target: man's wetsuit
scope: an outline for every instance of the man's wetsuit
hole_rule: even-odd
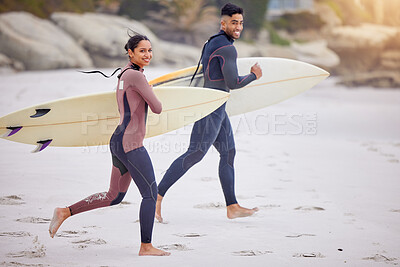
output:
[[[227,206],[237,203],[234,188],[234,167],[235,147],[232,129],[224,104],[219,108],[209,115],[198,121],[194,124],[191,135],[189,148],[186,152],[174,161],[159,184],[158,189],[160,195],[164,196],[168,189],[194,165],[202,159],[210,147],[214,145],[217,150],[220,154],[219,175]],[[234,40],[227,35],[221,30],[218,34],[210,38],[209,42],[205,46],[202,58],[202,62],[204,74],[204,87],[217,89],[229,92],[232,89],[242,88],[257,78],[253,72],[245,76],[239,76],[237,68],[237,53],[233,43]]]
[[[148,105],[154,113],[160,113],[162,109],[161,104],[153,92],[152,88],[148,83],[143,73],[143,69],[136,65],[132,64],[128,64],[119,77],[116,95],[120,114],[120,123],[111,138],[110,143],[110,147],[113,165],[109,191],[92,195],[70,206],[71,215],[75,215],[82,212],[98,208],[117,204],[122,201],[129,187],[132,178],[138,187],[142,197],[139,215],[141,230],[141,243],[151,243],[152,232],[155,212],[155,205],[157,197],[157,187],[154,172],[150,158],[146,150],[143,146],[143,141],[145,134],[145,124]]]

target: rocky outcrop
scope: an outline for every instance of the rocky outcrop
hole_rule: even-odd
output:
[[[400,72],[400,46],[398,50],[388,50],[382,53],[380,59],[381,70],[382,69],[391,70]]]
[[[381,49],[385,48],[390,41],[398,35],[399,29],[392,27],[380,25],[370,24],[363,24],[360,26],[345,26],[333,28],[330,33],[330,46],[336,51],[347,50],[351,49],[353,50],[370,48],[377,49]]]
[[[79,46],[71,37],[48,20],[43,20],[25,12],[13,12],[0,14],[0,52],[4,54],[8,57],[22,62],[27,70],[41,70],[63,68],[67,68],[88,67],[92,66],[92,62],[86,51]]]
[[[306,43],[292,43],[291,46],[293,50],[296,54],[298,60],[302,61],[319,66],[325,68],[331,68],[335,67],[340,64],[340,59],[338,55],[328,48],[326,40],[317,40],[319,41],[314,41]]]
[[[24,65],[20,62],[10,58],[3,54],[0,54],[0,73],[7,73],[17,71],[21,71],[25,69]]]
[[[235,47],[237,51],[239,57],[279,57],[283,58],[296,59],[296,55],[289,46],[284,46],[272,45],[267,43],[261,44],[254,43],[254,44],[241,41],[235,41]]]
[[[372,71],[370,72],[358,73],[346,75],[342,77],[340,83],[350,87],[367,86],[371,86],[379,88],[400,88],[400,76],[398,71]]]
[[[317,41],[313,41],[306,43],[297,43],[293,42],[290,46],[280,46],[268,44],[251,44],[240,41],[236,41],[235,44],[239,57],[276,57],[293,59],[313,64],[326,69],[329,69],[336,66],[340,63],[339,57],[331,50],[327,46],[327,42],[324,40],[319,40]]]
[[[188,67],[197,64],[199,60],[201,53],[201,48],[196,47],[189,45],[175,43],[164,41],[160,41],[160,46],[161,50],[169,56],[164,58],[164,63],[177,66],[184,67]]]
[[[154,53],[153,62],[158,63],[163,62],[164,56],[158,38],[143,24],[137,21],[118,16],[92,13],[79,14],[60,12],[51,14],[51,20],[55,22],[58,26],[68,33],[84,48],[88,51],[93,60],[96,67],[117,67],[125,64],[128,59],[124,47],[129,38],[128,31],[132,35],[134,34],[130,29],[138,33],[146,35],[151,41]]]
[[[328,46],[339,55],[341,62],[334,70],[334,74],[341,75],[345,84],[362,85],[367,85],[372,84],[377,87],[381,87],[389,85],[396,85],[400,77],[399,53],[400,49],[400,29],[386,26],[369,24],[364,24],[358,27],[350,26],[345,26],[333,28],[328,36]],[[381,82],[379,82],[379,76],[381,76]]]
[[[314,2],[315,13],[318,14],[321,19],[324,23],[324,28],[327,29],[331,29],[337,27],[342,26],[342,21],[331,7],[326,4],[322,2],[316,2],[315,4]]]

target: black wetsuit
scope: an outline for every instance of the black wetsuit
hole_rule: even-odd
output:
[[[164,196],[167,190],[194,165],[202,159],[210,147],[213,144],[220,154],[219,175],[225,198],[226,205],[237,204],[234,188],[234,167],[235,147],[232,129],[224,104],[212,113],[195,123],[192,130],[189,148],[185,153],[175,160],[165,174],[158,187],[159,195]],[[237,53],[233,43],[234,40],[227,35],[221,30],[218,34],[210,38],[209,42],[205,45],[202,61],[204,74],[204,87],[217,89],[229,92],[232,89],[242,88],[257,78],[253,72],[245,76],[239,76],[237,68]]]

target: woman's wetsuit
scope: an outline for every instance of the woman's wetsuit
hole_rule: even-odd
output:
[[[227,206],[237,203],[234,188],[234,168],[235,146],[232,129],[229,118],[225,110],[225,103],[214,112],[195,123],[192,130],[189,147],[187,151],[173,162],[160,182],[158,187],[159,195],[164,196],[168,189],[194,165],[202,159],[212,145],[216,148],[220,155],[219,170],[219,176],[225,199]],[[204,48],[202,58],[202,63],[204,71],[204,87],[227,91],[243,87],[256,79],[254,72],[244,76],[238,76],[237,63],[237,53],[233,44],[233,40],[221,30],[218,34],[210,38]]]
[[[152,88],[148,83],[143,73],[143,69],[134,64],[128,64],[123,70],[119,77],[116,95],[120,116],[120,123],[111,138],[110,143],[113,164],[109,191],[92,195],[70,206],[71,215],[75,215],[82,212],[102,207],[118,204],[123,200],[131,181],[131,176],[137,185],[142,196],[139,217],[141,229],[141,243],[151,243],[152,232],[155,212],[155,205],[157,197],[157,187],[154,172],[150,158],[146,150],[143,146],[143,141],[145,134],[145,125],[148,105],[153,112],[159,114],[162,109],[161,103],[155,95]]]

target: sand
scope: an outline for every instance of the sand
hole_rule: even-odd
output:
[[[166,223],[154,223],[153,244],[172,253],[171,257],[138,257],[140,241],[138,215],[140,196],[133,182],[122,204],[85,213],[69,218],[62,226],[54,239],[49,238],[48,227],[54,208],[67,206],[93,193],[107,191],[111,167],[111,159],[108,147],[60,148],[49,147],[40,153],[32,154],[33,146],[0,140],[0,266],[387,266],[400,265],[400,90],[392,90],[365,88],[350,89],[336,85],[335,78],[330,78],[305,93],[265,109],[231,118],[237,149],[235,162],[237,199],[242,206],[261,209],[253,217],[227,220],[223,196],[218,177],[218,153],[213,149],[175,185],[168,192],[164,199],[163,214]],[[0,74],[0,116],[31,105],[64,97],[113,90],[116,79],[106,79],[96,75],[84,75],[72,70]],[[189,126],[174,132],[146,140],[145,144],[152,159],[158,183],[172,161],[184,151],[188,144],[190,130]],[[148,80],[173,70],[166,67],[151,67],[146,70]]]

